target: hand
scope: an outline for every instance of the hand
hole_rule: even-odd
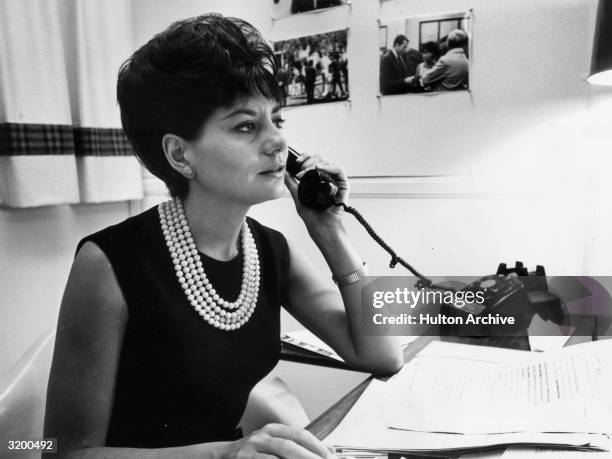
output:
[[[336,206],[332,206],[328,209],[324,211],[312,209],[304,206],[299,202],[297,190],[298,190],[298,184],[294,178],[287,173],[285,176],[285,183],[293,198],[298,213],[305,223],[308,229],[313,230],[320,227],[341,224],[342,209]],[[338,188],[336,199],[341,202],[348,204],[349,189],[349,182],[345,170],[340,166],[324,161],[320,156],[304,153],[297,158],[298,163],[301,167],[301,171],[295,176],[298,180],[309,170],[316,169],[324,171],[330,174],[334,180]]]
[[[314,459],[318,458],[331,459],[335,457],[328,448],[324,445],[312,434],[306,430],[279,424],[268,424],[261,429],[240,440],[229,443],[226,450],[222,455],[222,459],[268,459],[272,458],[291,459]]]
[[[409,76],[404,79],[404,82],[409,85],[413,84],[415,77],[413,76]]]

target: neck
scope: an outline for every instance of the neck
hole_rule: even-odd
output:
[[[238,255],[238,239],[243,222],[249,207],[243,204],[241,205],[223,200],[192,187],[187,196],[183,201],[186,216],[189,223],[190,229],[198,249],[210,257],[221,260],[229,260]]]

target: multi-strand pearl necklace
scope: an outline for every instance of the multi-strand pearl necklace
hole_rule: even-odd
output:
[[[236,330],[246,323],[253,313],[257,303],[260,279],[260,269],[258,252],[251,233],[246,221],[242,224],[241,239],[243,255],[243,268],[241,288],[237,300],[229,302],[220,297],[206,276],[200,256],[190,230],[181,200],[178,197],[159,205],[159,213],[162,230],[172,259],[177,278],[189,302],[202,318],[211,325],[222,330]]]

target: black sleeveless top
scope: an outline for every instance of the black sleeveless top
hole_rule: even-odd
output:
[[[87,240],[96,243],[109,259],[127,304],[129,316],[125,331],[117,374],[112,413],[106,440],[106,446],[157,448],[236,439],[239,435],[237,428],[251,390],[277,363],[280,355],[280,305],[286,296],[289,257],[286,239],[279,233],[247,217],[260,257],[261,275],[258,303],[249,321],[236,331],[218,330],[203,320],[189,303],[176,277],[160,226],[157,207],[80,240],[79,249]],[[239,255],[230,261],[222,262],[200,253],[207,276],[219,294],[230,302],[237,298],[242,280],[242,248]]]

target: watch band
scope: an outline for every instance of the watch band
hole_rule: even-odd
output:
[[[366,263],[364,262],[361,267],[357,270],[344,275],[331,277],[338,287],[344,287],[356,283],[360,281],[362,276],[365,275],[365,269]]]

